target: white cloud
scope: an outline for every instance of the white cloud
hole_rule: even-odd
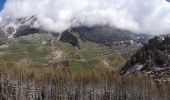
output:
[[[18,18],[21,17],[25,17],[35,15],[38,17],[38,23],[36,23],[35,27],[41,27],[45,29],[45,30],[49,30],[59,32],[61,32],[71,27],[81,25],[85,25],[89,27],[91,27],[97,25],[108,25],[123,29],[129,30],[135,32],[158,34],[163,33],[170,32],[170,3],[169,3],[165,0],[7,0],[4,8],[0,14],[0,15],[3,20],[3,22],[12,22]]]

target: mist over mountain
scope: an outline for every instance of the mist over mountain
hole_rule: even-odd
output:
[[[36,23],[32,24],[32,28],[40,28],[47,31],[53,31],[59,33],[61,33],[68,29],[72,27],[87,26],[85,27],[103,26],[107,25],[111,27],[114,27],[119,29],[126,30],[136,33],[164,34],[170,32],[170,14],[169,16],[170,10],[170,3],[165,0],[137,0],[139,1],[133,0],[96,0],[86,0],[82,1],[78,0],[41,0],[34,0],[34,3],[30,0],[7,0],[2,11],[1,10],[0,16],[2,19],[2,24],[7,27],[12,26],[17,28],[19,26],[15,24],[17,19],[26,17],[35,16],[37,17]]]
[[[150,37],[150,35],[143,34],[139,34],[131,32],[127,30],[124,30],[109,26],[110,25],[101,26],[97,26],[89,27],[85,26],[73,27],[63,32],[61,33],[63,34],[53,31],[47,31],[40,27],[41,28],[31,26],[37,23],[36,21],[38,20],[36,16],[32,16],[30,17],[26,17],[17,19],[14,24],[18,26],[17,27],[11,26],[6,27],[2,27],[2,28],[6,33],[9,39],[10,38],[15,38],[23,36],[26,36],[30,34],[37,34],[35,33],[42,34],[51,34],[60,40],[64,42],[67,42],[73,45],[78,47],[78,44],[77,37],[76,37],[71,33],[75,33],[79,35],[80,39],[84,40],[85,41],[90,41],[103,44],[110,45],[114,42],[129,41],[134,41],[138,43],[145,43]]]

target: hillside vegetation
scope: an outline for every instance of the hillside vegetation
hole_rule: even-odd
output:
[[[128,41],[114,42],[109,45],[94,42],[90,41],[85,41],[81,39],[77,33],[68,33],[74,36],[73,40],[77,39],[76,45],[73,45],[72,39],[68,41],[60,41],[55,37],[49,34],[32,34],[30,35],[12,39],[4,42],[0,47],[0,100],[66,100],[139,100],[170,100],[169,92],[170,88],[168,84],[164,81],[157,83],[151,78],[144,75],[139,76],[127,75],[123,76],[119,75],[120,70],[125,66],[126,62],[134,52],[138,51],[139,52],[142,45],[135,42],[131,40]]]

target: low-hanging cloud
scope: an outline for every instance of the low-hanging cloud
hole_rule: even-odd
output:
[[[0,16],[2,19],[2,23],[14,23],[15,20],[19,18],[26,17],[34,15],[38,18],[37,22],[32,26],[35,27],[40,27],[46,30],[58,32],[60,33],[70,28],[71,27],[75,27],[83,25],[89,27],[95,26],[98,25],[107,25],[115,27],[121,29],[123,29],[138,33],[139,33],[161,34],[170,32],[170,3],[165,0],[7,0],[3,10],[1,11]]]

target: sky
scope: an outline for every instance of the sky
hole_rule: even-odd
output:
[[[4,5],[5,1],[6,0],[0,0],[0,11],[1,11]]]
[[[32,27],[41,28],[45,30],[53,31],[61,33],[66,30],[72,27],[82,26],[92,27],[98,25],[107,25],[121,29],[131,31],[137,33],[161,34],[170,33],[170,3],[165,0],[6,0],[4,8],[0,13],[0,19],[2,19],[2,23],[4,23],[7,27],[12,26],[19,27],[15,23],[16,19],[26,17],[36,16],[38,20],[34,24]],[[1,9],[4,0],[0,0],[1,2]]]

